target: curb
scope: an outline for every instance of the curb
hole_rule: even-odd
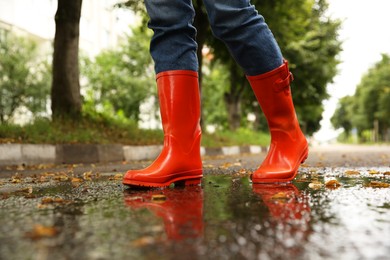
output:
[[[21,165],[29,165],[46,163],[51,164],[95,163],[101,163],[123,161],[129,161],[152,160],[158,156],[162,149],[163,145],[135,146],[112,144],[105,145],[97,144],[60,144],[56,145],[40,144],[0,144],[0,166]],[[203,156],[234,155],[245,153],[250,153],[254,154],[267,151],[267,147],[253,145],[249,146],[232,146],[216,148],[209,148],[201,147],[201,155]]]

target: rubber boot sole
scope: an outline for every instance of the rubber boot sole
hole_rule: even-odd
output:
[[[157,187],[167,187],[171,185],[172,183],[176,186],[194,186],[199,185],[201,184],[201,180],[203,176],[201,170],[200,170],[198,175],[187,176],[174,178],[168,181],[161,183],[151,182],[147,181],[143,181],[132,179],[125,179],[123,180],[123,184],[130,187],[132,186],[143,187],[148,187],[152,188]],[[193,171],[192,174],[194,173]]]

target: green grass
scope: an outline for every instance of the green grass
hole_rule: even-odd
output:
[[[147,145],[162,142],[163,138],[162,132],[158,130],[141,130],[137,128],[135,123],[129,122],[121,122],[109,121],[102,118],[97,119],[83,118],[76,122],[65,120],[58,122],[52,122],[46,119],[41,119],[37,120],[33,123],[24,126],[12,125],[0,125],[0,143],[23,143],[38,144],[42,143],[46,144],[83,143],[106,144],[113,143],[117,144],[138,145]]]
[[[265,146],[269,144],[270,139],[270,135],[263,132],[257,132],[247,129],[241,128],[234,132],[230,131],[221,131],[214,134],[203,134],[202,139],[202,145],[206,147],[216,147],[237,145],[241,146],[250,145],[260,145]]]
[[[18,143],[41,144],[70,144],[74,143],[93,144],[113,144],[136,145],[142,145],[163,144],[163,134],[162,130],[151,130],[139,129],[134,122],[129,122],[117,121],[100,117],[85,117],[76,122],[65,120],[58,122],[52,122],[47,119],[36,119],[33,123],[22,126],[17,125],[3,124],[0,125],[0,143]],[[235,132],[225,131],[212,134],[202,134],[202,145],[206,147],[215,147],[237,145],[267,145],[269,142],[269,135],[260,132],[258,133],[245,129],[240,129]]]

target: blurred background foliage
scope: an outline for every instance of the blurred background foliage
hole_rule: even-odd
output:
[[[340,99],[338,106],[331,120],[334,127],[344,129],[344,133],[340,138],[341,141],[353,141],[353,138],[357,138],[359,142],[390,142],[390,56],[383,53],[382,59],[372,66],[362,78],[358,86],[354,95],[350,96],[346,96]]]
[[[264,17],[276,38],[295,78],[292,84],[292,91],[297,113],[304,131],[309,137],[319,129],[324,108],[322,102],[329,97],[326,88],[337,73],[338,55],[341,51],[341,42],[337,36],[342,22],[330,18],[327,14],[328,6],[326,0],[251,0]],[[118,128],[122,134],[106,135],[106,139],[113,138],[113,142],[127,142],[122,138],[116,139],[110,136],[123,136],[123,129],[139,128],[140,115],[144,112],[139,108],[145,103],[151,103],[152,111],[158,111],[154,74],[152,61],[149,54],[149,43],[152,33],[146,26],[147,18],[143,1],[128,0],[120,2],[114,7],[131,9],[143,21],[139,27],[133,27],[131,34],[126,36],[124,41],[114,49],[106,49],[94,57],[83,55],[79,58],[83,115],[84,119],[94,128],[98,125],[106,129]],[[269,139],[246,135],[248,131],[267,132],[267,124],[242,70],[238,67],[221,41],[214,38],[209,26],[202,0],[193,0],[196,16],[194,23],[197,28],[198,56],[201,65],[200,80],[202,99],[202,127],[208,131],[216,131],[213,135],[225,133],[223,140],[228,142],[228,132],[249,136],[247,142],[252,142],[250,138],[258,138],[265,142]],[[10,35],[6,40],[0,40],[0,119],[1,123],[0,138],[6,138],[15,128],[15,117],[19,111],[28,111],[31,119],[30,125],[37,121],[42,126],[42,120],[47,123],[45,128],[51,128],[50,95],[51,69],[49,64],[50,56],[38,54],[35,42]],[[344,129],[347,138],[355,128],[361,141],[365,141],[364,131],[376,129],[378,140],[389,140],[389,106],[390,100],[389,57],[384,55],[383,60],[373,67],[362,80],[354,96],[342,98],[332,121],[335,127]],[[62,123],[77,126],[70,120]],[[154,119],[158,120],[158,114],[151,112]],[[158,133],[152,140],[161,140]],[[141,137],[131,136],[135,140],[141,140]],[[88,129],[88,124],[84,122],[83,127]],[[73,142],[77,142],[77,137],[72,137]],[[95,140],[92,136],[87,143]],[[25,133],[23,140],[28,140]]]
[[[27,38],[23,38],[13,35],[9,35],[0,42],[0,123],[5,124],[11,122],[17,114],[23,113],[27,110],[35,116],[38,116],[46,112],[50,93],[50,76],[51,70],[46,58],[39,54],[37,46],[35,42]]]
[[[125,41],[115,49],[103,51],[95,57],[91,58],[87,57],[82,58],[81,74],[85,77],[87,81],[84,87],[84,108],[91,112],[95,111],[125,118],[132,120],[136,122],[139,120],[140,108],[141,103],[146,100],[149,96],[155,94],[154,85],[152,61],[148,51],[151,31],[144,31],[139,28],[134,28],[132,36],[127,36]]]

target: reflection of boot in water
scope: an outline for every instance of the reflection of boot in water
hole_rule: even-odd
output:
[[[269,184],[253,184],[253,192],[260,196],[269,211],[269,215],[263,218],[264,226],[264,235],[269,243],[264,249],[273,259],[302,259],[305,254],[307,242],[311,233],[310,222],[310,208],[308,202],[307,197],[298,190],[292,183],[284,185]]]
[[[253,191],[260,196],[264,203],[268,208],[272,218],[275,220],[283,221],[288,223],[294,220],[301,220],[305,222],[303,223],[308,223],[310,216],[310,208],[306,198],[301,193],[293,184],[287,184],[283,185],[279,184],[253,184]]]
[[[147,208],[157,216],[163,219],[166,233],[168,238],[174,240],[180,240],[188,238],[195,238],[201,236],[203,233],[203,192],[201,187],[197,186],[189,186],[182,189],[174,189],[154,190],[137,192],[133,192],[125,194],[125,204],[133,208]]]

